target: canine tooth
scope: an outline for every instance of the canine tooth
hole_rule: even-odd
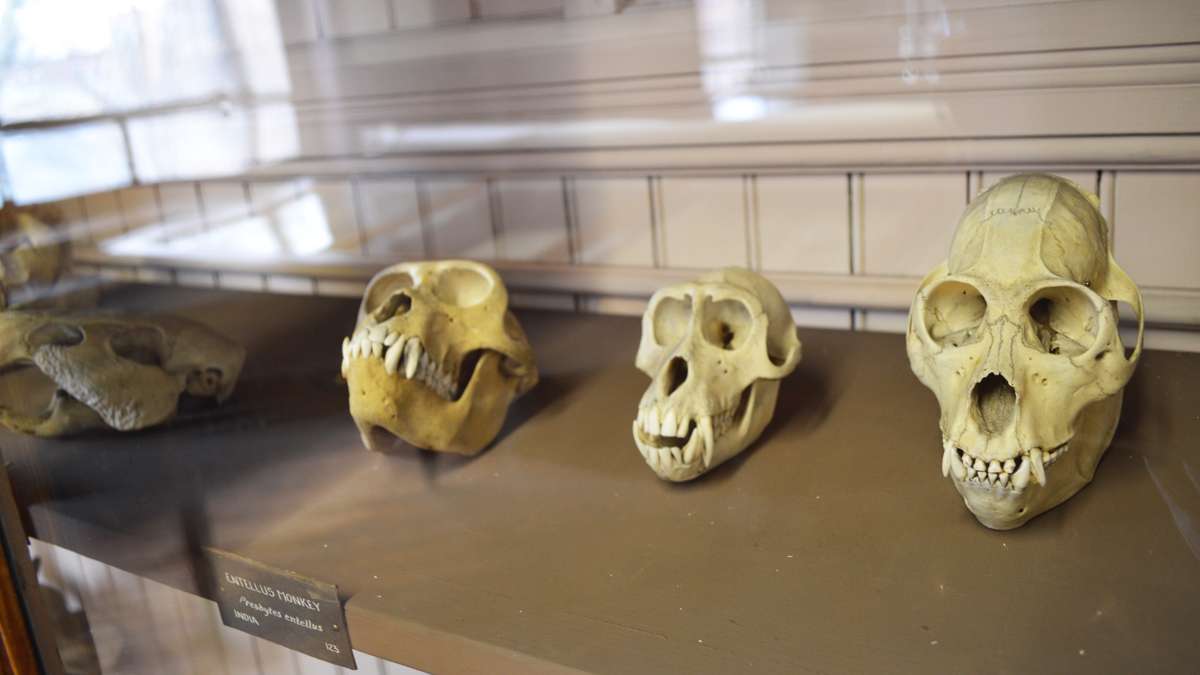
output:
[[[714,450],[713,443],[706,443],[703,453],[704,468],[711,468]]]
[[[711,457],[712,451],[715,441],[712,419],[711,415],[699,417],[698,428],[701,433],[701,438],[704,448],[704,452],[707,457]]]
[[[952,462],[956,453],[954,447],[949,441],[945,441],[941,467],[943,477],[948,477],[952,466]]]
[[[657,471],[659,468],[659,454],[656,448],[650,446],[647,453],[647,461],[650,466]]]
[[[682,454],[680,448],[672,447],[670,450],[670,454],[676,463],[683,463]]]
[[[981,473],[986,472],[986,466],[980,458],[976,458],[973,464],[973,468],[977,471]]]
[[[688,430],[692,421],[685,415],[678,419],[676,428],[677,436],[686,438],[688,434]]]
[[[1012,481],[1014,488],[1019,491],[1024,489],[1027,485],[1029,480],[1031,463],[1029,457],[1022,457],[1020,465],[1016,472],[1013,474]]]
[[[342,345],[342,357],[340,369],[343,376],[345,376],[347,372],[349,364],[349,339],[344,337]]]
[[[656,436],[660,435],[660,428],[657,409],[654,407],[650,407],[646,420],[647,430],[649,434]]]
[[[674,410],[668,410],[665,415],[662,421],[661,435],[673,437],[676,435],[676,418]]]
[[[999,477],[1000,484],[1003,486],[1008,486],[1010,479],[1010,473],[1001,473]]]
[[[389,347],[396,343],[400,339],[401,335],[394,331],[389,331],[385,336],[383,341],[385,346]]]
[[[1014,459],[1010,458],[1004,462],[1003,468],[1004,472],[1011,474],[1015,471],[1016,465]]]
[[[403,352],[404,344],[397,342],[388,347],[384,361],[385,372],[390,375],[395,375]]]
[[[1032,470],[1035,480],[1042,485],[1046,485],[1045,471],[1043,461],[1043,452],[1039,449],[1035,449],[1030,452],[1030,459],[1032,462]]]
[[[988,474],[998,474],[1003,470],[1002,466],[998,460],[992,460],[988,466]]]
[[[973,464],[973,460],[972,456],[968,453],[964,452],[962,458],[963,463],[968,467],[971,467]]]
[[[967,469],[959,459],[956,452],[951,459],[951,469],[958,480],[963,481],[967,476]]]
[[[411,380],[416,373],[421,355],[421,347],[419,339],[415,336],[408,339],[405,350],[405,377]]]

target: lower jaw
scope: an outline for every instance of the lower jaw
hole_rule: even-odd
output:
[[[649,467],[662,479],[676,482],[689,480],[702,474],[711,468],[705,464],[702,439],[695,432],[680,446],[659,446],[648,443],[639,437],[635,426],[634,436],[635,444]]]
[[[1010,492],[1002,495],[998,492],[993,495],[987,495],[988,490],[983,490],[973,487],[968,490],[956,485],[967,508],[982,525],[995,530],[1007,530],[1019,527],[1042,511],[1031,508],[1031,503],[1035,501],[1029,489],[1019,494]]]

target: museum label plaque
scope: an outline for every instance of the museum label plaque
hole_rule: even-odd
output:
[[[350,669],[357,669],[345,624],[344,610],[338,599],[337,586],[305,577],[289,571],[271,567],[222,550],[209,548],[217,600],[222,620],[225,625],[268,640],[313,657]]]

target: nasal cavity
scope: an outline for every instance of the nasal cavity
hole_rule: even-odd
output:
[[[661,378],[662,394],[664,397],[669,396],[681,386],[686,380],[688,376],[688,366],[686,360],[680,357],[673,357],[668,363]]]
[[[992,373],[975,385],[973,391],[974,407],[981,429],[988,434],[998,434],[1006,428],[1013,416],[1015,410],[1016,398],[1015,390],[1003,376]]]

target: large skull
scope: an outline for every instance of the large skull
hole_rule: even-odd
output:
[[[759,436],[773,415],[780,379],[791,373],[800,359],[801,347],[790,311],[778,290],[765,278],[742,268],[728,268],[702,276],[698,281],[662,288],[652,297],[643,318],[642,336],[635,364],[653,380],[642,397],[633,426],[634,441],[646,461],[660,478],[672,481],[691,480],[741,452]]]
[[[362,300],[353,337],[343,340],[342,372],[349,384],[350,410],[367,448],[385,451],[393,441],[388,432],[419,448],[473,455],[483,449],[499,432],[511,402],[536,384],[538,377],[532,348],[514,316],[507,310],[507,290],[494,270],[481,263],[458,260],[396,264],[374,276]]]
[[[241,346],[197,323],[171,317],[89,316],[18,311],[0,312],[0,424],[11,429],[40,436],[58,436],[106,426],[125,432],[161,423],[175,415],[181,394],[222,401],[233,391],[245,356]]]
[[[968,508],[986,527],[1009,530],[1068,499],[1089,482],[1116,428],[1124,388],[1141,354],[1143,313],[1139,290],[1109,254],[1107,227],[1095,197],[1067,180],[1047,175],[1017,175],[1004,180],[972,201],[957,228],[949,258],[924,279],[910,310],[906,345],[914,374],[938,397],[943,444],[942,471],[952,479]],[[1136,346],[1127,358],[1118,333],[1117,301],[1127,303],[1136,313],[1139,325]]]

